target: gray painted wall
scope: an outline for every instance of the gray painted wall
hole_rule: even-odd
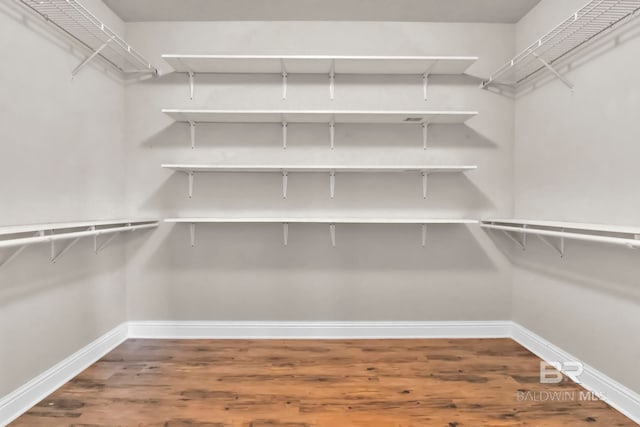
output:
[[[421,77],[337,76],[335,101],[328,100],[328,76],[289,75],[289,97],[281,100],[280,76],[196,76],[196,99],[189,101],[186,74],[167,74],[158,79],[129,87],[126,96],[129,205],[139,215],[196,215],[293,216],[297,215],[479,217],[512,214],[512,185],[513,101],[478,89],[480,79],[468,76],[432,77],[429,101],[422,100]],[[129,318],[133,320],[401,320],[510,319],[510,264],[478,227],[436,226],[429,228],[428,248],[421,248],[419,226],[337,226],[338,248],[330,248],[328,226],[290,225],[289,246],[283,247],[281,225],[198,226],[196,248],[189,247],[188,226],[164,226],[139,248],[128,269]],[[477,55],[482,58],[470,71],[470,75],[485,75],[513,53],[514,34],[512,25],[466,24],[315,22],[221,22],[217,23],[128,23],[128,40],[160,64],[162,53],[223,53],[284,54]],[[168,107],[331,109],[476,109],[481,113],[466,126],[433,127],[430,150],[422,151],[420,126],[338,126],[335,151],[329,150],[327,126],[289,125],[289,149],[282,151],[280,125],[202,125],[197,128],[198,149],[190,150],[188,125],[174,123],[159,110]],[[419,177],[408,175],[338,175],[335,200],[328,197],[328,175],[289,175],[289,198],[281,199],[281,176],[241,174],[197,176],[194,199],[188,200],[186,176],[160,169],[161,162],[268,163],[478,164],[479,169],[466,175],[432,176],[428,200],[421,199]],[[163,63],[162,72],[172,70]]]
[[[74,80],[70,79],[71,71],[82,59],[82,53],[71,49],[67,39],[57,37],[37,19],[23,20],[24,9],[16,7],[14,1],[2,1],[0,5],[0,56],[4,58],[0,71],[0,98],[4,104],[0,121],[0,192],[1,196],[0,221],[1,225],[40,223],[122,217],[126,215],[123,194],[125,190],[124,109],[124,87],[97,67],[88,67]],[[43,245],[31,246],[12,262],[0,270],[0,396],[5,395],[113,328],[125,320],[124,246],[117,241],[98,256],[93,253],[90,238],[82,241],[54,265],[49,260],[49,246]]]
[[[582,52],[571,61],[573,69],[565,74],[576,85],[573,93],[557,80],[547,81],[516,101],[515,190],[515,217],[613,224],[638,224],[640,204],[636,196],[640,173],[636,164],[640,153],[639,136],[640,83],[634,66],[640,46],[640,21],[636,20]],[[640,371],[636,367],[640,356],[639,316],[640,292],[638,285],[638,253],[627,249],[592,243],[568,242],[564,260],[535,239],[531,239],[527,253],[514,252],[513,319],[636,391],[640,391]],[[519,45],[523,47],[548,30],[551,22],[556,23],[576,10],[583,2],[561,2],[544,0],[517,25]]]

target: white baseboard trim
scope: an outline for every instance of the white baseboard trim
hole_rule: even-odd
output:
[[[217,322],[179,321],[175,322],[155,321],[129,322],[129,338],[181,339],[361,339],[442,338],[488,338],[511,337],[511,321],[448,321],[426,322],[243,322]]]
[[[521,345],[542,359],[548,362],[582,362],[585,371],[580,376],[581,386],[588,390],[604,397],[605,402],[635,422],[640,424],[640,395],[624,386],[618,382],[592,367],[536,334],[516,323],[513,323],[512,338]]]
[[[0,399],[0,425],[5,425],[12,421],[76,376],[116,347],[126,340],[128,331],[126,323],[123,323],[92,342],[75,353],[63,360],[6,396]]]
[[[510,321],[448,321],[426,322],[229,322],[163,321],[132,321],[117,327],[0,400],[0,426],[12,421],[128,338],[167,339],[377,339],[490,338],[511,338],[545,361],[580,361],[563,350],[523,327]],[[605,395],[608,404],[635,422],[640,423],[640,395],[629,389],[595,369],[585,364],[581,378],[583,387],[590,391]]]

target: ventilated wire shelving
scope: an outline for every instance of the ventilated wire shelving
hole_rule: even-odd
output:
[[[542,70],[547,69],[570,86],[572,85],[553,67],[556,62],[579,47],[606,31],[636,16],[640,8],[640,0],[592,0],[564,21],[532,44],[492,74],[490,78],[483,83],[481,87],[486,88],[493,84],[509,85],[517,88],[529,82],[533,77],[538,75]]]
[[[84,7],[75,0],[16,0],[42,16],[47,22],[51,23],[85,47],[90,51],[90,55],[73,71],[73,75],[77,74],[86,64],[98,56],[124,74],[139,73],[148,73],[156,75],[158,71],[145,58]]]

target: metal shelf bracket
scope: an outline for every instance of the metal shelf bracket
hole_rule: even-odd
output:
[[[283,149],[285,150],[287,149],[288,129],[288,124],[287,122],[283,120],[282,123],[282,137]]]
[[[59,253],[56,253],[55,241],[51,240],[51,262],[56,263],[60,257],[67,253],[70,249],[76,245],[82,238],[78,237],[69,242],[66,246],[63,247]],[[87,231],[93,231],[96,227],[89,227]]]
[[[331,171],[330,174],[329,179],[330,177],[330,197],[333,198],[334,198],[335,194],[335,171]]]
[[[331,62],[331,67],[329,77],[329,96],[330,100],[334,100],[335,98],[335,61],[333,58]]]
[[[195,149],[196,141],[196,136],[195,132],[196,128],[196,122],[194,121],[189,121],[190,131],[190,138],[191,148],[194,149]]]
[[[195,74],[193,71],[189,71],[191,72],[188,72],[189,81],[190,99],[192,100],[194,99],[195,81],[194,76],[195,78]]]
[[[429,124],[427,123],[423,123],[422,126],[422,132],[423,146],[423,150],[427,150],[428,144],[428,130]]]
[[[565,241],[564,237],[560,237],[558,238],[558,242],[556,245],[550,237],[541,235],[537,235],[538,238],[544,243],[548,246],[556,251],[561,256],[559,257],[564,257],[565,247]],[[562,231],[564,232],[564,228]]]
[[[422,179],[423,199],[426,199],[427,197],[428,185],[428,175],[426,171],[422,171],[421,173]]]
[[[115,36],[113,36],[110,38],[92,53],[75,68],[72,72],[72,79],[88,64],[98,55],[114,40]]]
[[[523,251],[526,250],[526,238],[524,234],[522,240],[517,239],[519,238],[514,237],[512,233],[508,231],[503,230],[503,233],[511,240],[521,247]]]
[[[194,182],[194,178],[195,174],[193,171],[189,171],[188,173],[187,171],[188,177],[188,197],[191,198],[193,197]]]
[[[27,247],[27,245],[23,245],[16,248],[10,251],[8,255],[1,261],[0,262],[0,268],[4,267],[5,266],[19,255],[21,254],[23,250]]]
[[[538,61],[542,63],[544,67],[545,67],[560,80],[570,89],[572,90],[574,89],[574,85],[551,65],[545,60],[536,53],[534,51],[532,54]]]
[[[335,121],[332,120],[329,124],[330,138],[330,147],[332,151],[335,147]]]
[[[190,243],[192,247],[195,247],[195,241],[196,233],[195,235],[196,229],[196,225],[195,223],[191,223],[190,225],[189,223],[190,231]]]
[[[287,197],[288,183],[288,173],[287,171],[283,171],[282,174],[282,195],[283,199],[286,199]]]

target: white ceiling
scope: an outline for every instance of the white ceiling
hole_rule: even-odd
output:
[[[541,0],[104,0],[107,5],[126,22],[151,21],[216,21],[253,20],[257,21],[282,20],[378,21],[472,22],[515,23]]]

